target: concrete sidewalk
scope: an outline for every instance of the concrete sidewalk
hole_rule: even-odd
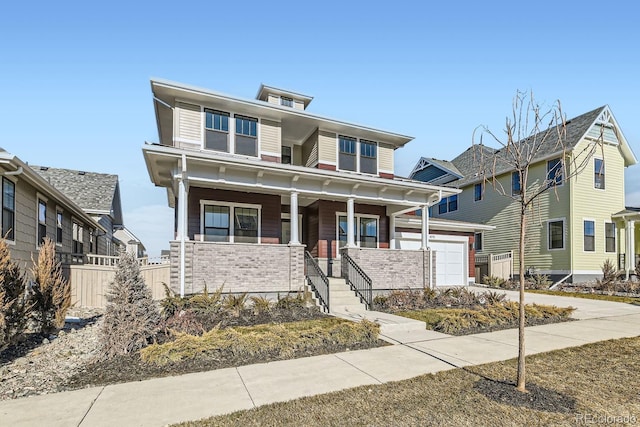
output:
[[[461,367],[509,359],[517,356],[517,329],[457,337],[425,331],[400,330],[387,331],[389,338],[401,344],[386,347],[253,365],[144,381],[106,386],[0,402],[0,426],[159,426],[247,409],[266,404],[335,391],[362,385],[378,384]],[[534,354],[608,339],[640,336],[640,307],[618,303],[534,294],[527,294],[527,301],[564,306],[571,305],[578,308],[575,317],[582,320],[558,324],[530,327],[526,329],[527,353]]]

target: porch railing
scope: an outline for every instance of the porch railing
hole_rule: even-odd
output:
[[[618,269],[621,270],[625,270],[626,268],[626,260],[625,255],[626,254],[622,253],[618,255]],[[640,254],[635,254],[635,261],[634,265],[632,269],[635,269],[635,265],[636,267],[640,262]]]
[[[323,308],[325,312],[329,312],[330,309],[329,304],[329,280],[328,278],[321,269],[318,264],[308,251],[305,251],[305,275],[307,280]]]
[[[341,270],[342,276],[351,287],[365,304],[368,310],[372,310],[372,281],[369,277],[345,251],[341,251]]]

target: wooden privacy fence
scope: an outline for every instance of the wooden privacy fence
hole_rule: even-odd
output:
[[[114,279],[116,267],[109,265],[72,264],[63,266],[63,272],[65,276],[69,281],[71,285],[72,299],[72,304],[81,307],[106,307],[106,299],[105,295],[110,284]],[[164,298],[164,290],[163,283],[169,284],[170,276],[170,264],[150,264],[140,266],[141,272],[144,282],[150,287],[153,299],[158,300]]]
[[[508,281],[513,275],[513,251],[499,254],[477,255],[475,258],[476,278],[480,283],[487,276],[498,277]]]

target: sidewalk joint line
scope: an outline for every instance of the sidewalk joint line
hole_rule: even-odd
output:
[[[249,390],[238,368],[240,367],[236,367],[235,369],[246,391],[249,397],[254,408],[258,407],[257,406]]]
[[[356,366],[348,361],[339,357],[339,353],[334,354],[335,357],[351,366],[357,370],[370,377],[380,384],[384,384],[384,381],[379,380],[379,379],[360,368]]]
[[[107,386],[103,386],[98,394],[91,402],[91,404],[90,404],[82,418],[78,424],[78,427],[80,427],[97,400],[99,398],[106,387]]]
[[[464,368],[464,366],[459,366],[447,360],[430,353],[425,350],[418,348],[411,346],[413,345],[406,344],[402,344],[402,345],[419,352],[434,358],[451,366],[455,368]],[[469,361],[455,357],[456,356],[449,356],[464,362],[466,362],[472,364],[470,365],[475,365],[475,364]]]

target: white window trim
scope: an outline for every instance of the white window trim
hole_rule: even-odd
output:
[[[618,228],[617,224],[613,221],[604,220],[603,230],[604,248],[604,253],[607,254],[617,254],[618,250]],[[607,251],[607,246],[606,245],[607,241],[606,228],[607,224],[613,224],[614,226],[614,232],[613,236],[614,240],[614,251],[610,252]]]
[[[592,164],[593,166],[593,175],[592,173],[593,181],[593,188],[598,191],[605,192],[606,190],[606,166],[605,159],[601,157],[597,156],[595,156],[594,155]],[[596,175],[595,163],[596,159],[601,160],[603,162],[605,170],[604,176],[605,184],[605,188],[597,188],[595,185],[595,173]]]
[[[262,236],[261,232],[262,214],[262,205],[218,201],[212,200],[200,200],[200,241],[205,241],[204,230],[204,208],[206,205],[223,206],[230,208],[229,229],[229,242],[215,242],[218,243],[235,243],[234,239],[235,235],[234,234],[235,228],[232,221],[231,214],[235,215],[235,207],[257,209],[258,213],[258,227],[257,244],[261,244],[261,240]]]
[[[58,206],[56,206],[56,246],[62,246],[64,241],[64,209]],[[58,214],[62,214],[62,221],[61,225],[62,233],[62,242],[58,242],[57,239],[57,230],[58,226],[57,221],[57,216]]]
[[[560,183],[551,184],[551,181],[549,181],[549,187],[560,187],[564,186],[566,181],[566,177],[565,174],[567,173],[565,162],[563,158],[561,157],[553,157],[555,158],[548,159],[546,162],[545,182],[547,180],[549,172],[549,162],[559,159],[562,171],[562,179]]]
[[[71,232],[72,236],[71,243],[72,243],[71,248],[71,253],[77,253],[75,252],[73,250],[73,243],[76,241],[73,232],[73,224],[77,224],[81,232],[80,240],[76,240],[81,243],[82,243],[82,251],[81,253],[83,254],[85,253],[84,240],[84,234],[85,226],[83,222],[72,216],[71,221],[72,227]],[[80,253],[79,251],[78,254],[80,254]]]
[[[367,176],[379,177],[380,171],[380,167],[379,163],[380,159],[380,142],[372,140],[336,133],[335,145],[336,149],[336,160],[335,165],[337,171],[356,173]],[[356,160],[356,170],[354,171],[346,169],[340,169],[339,165],[340,153],[340,136],[351,138],[356,140],[356,150],[355,154]],[[360,171],[361,145],[361,139],[368,143],[374,143],[376,147],[376,174],[369,173]],[[333,164],[330,162],[321,161],[325,164]],[[321,162],[319,158],[317,162]]]
[[[376,248],[380,248],[380,216],[371,214],[362,214],[358,213],[354,215],[354,221],[356,228],[356,233],[354,237],[355,243],[357,247],[360,247],[360,227],[359,218],[367,218],[376,219],[377,223],[376,236]],[[337,250],[338,254],[336,254],[339,258],[339,217],[342,216],[348,217],[346,212],[336,212],[335,225],[336,223],[336,229],[335,233],[337,245]]]
[[[557,218],[547,219],[546,229],[547,251],[562,251],[566,249],[566,218],[562,217],[563,218]],[[563,245],[562,248],[550,248],[551,243],[550,238],[550,224],[553,222],[562,222],[562,235],[563,239],[562,241]]]
[[[40,202],[44,202],[45,206],[45,223],[44,221],[45,229],[45,238],[47,235],[47,216],[49,208],[48,207],[48,198],[36,191],[36,210],[35,221],[36,225],[35,232],[35,241],[36,239],[35,245],[36,249],[40,249],[39,228],[40,224],[39,215],[39,208]]]
[[[583,218],[582,223],[582,252],[585,254],[592,254],[597,253],[597,222],[595,219],[591,218]],[[589,221],[593,222],[594,226],[594,249],[593,251],[589,251],[585,250],[584,246],[584,240],[585,236],[584,231],[584,222]]]
[[[210,152],[218,152],[215,150],[210,150],[205,147],[206,123],[206,109],[219,111],[229,114],[229,128],[228,132],[229,142],[228,146],[229,150],[226,154],[252,159],[257,159],[261,158],[262,151],[261,150],[261,117],[255,117],[218,108],[200,105],[201,123],[201,142],[200,140],[201,149]],[[249,156],[235,153],[235,143],[236,131],[235,122],[236,116],[256,119],[256,156]],[[226,153],[221,151],[220,151],[220,153]]]
[[[10,178],[6,176],[2,176],[3,179],[6,179],[14,184],[14,221],[13,226],[14,236],[13,240],[11,239],[5,239],[5,241],[8,245],[15,246],[17,239],[16,225],[17,207],[18,203],[17,202],[18,195],[17,186],[17,178]],[[0,195],[0,222],[2,219],[3,209],[4,209],[2,204],[3,202],[4,193],[2,191],[2,195]],[[0,186],[4,185],[0,179]],[[0,237],[4,238],[4,236],[0,236]],[[1,224],[0,229],[1,231]]]

